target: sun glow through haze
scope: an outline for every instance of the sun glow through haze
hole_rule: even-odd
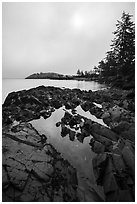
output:
[[[82,29],[84,27],[85,21],[83,20],[85,20],[83,16],[81,14],[77,13],[72,17],[72,25],[73,25],[75,29]]]
[[[24,78],[32,73],[41,72],[55,72],[65,74],[75,74],[78,69],[90,71],[95,66],[97,66],[99,61],[103,59],[110,48],[111,40],[114,38],[112,33],[116,28],[115,24],[121,17],[123,11],[127,12],[134,15],[134,3],[102,3],[88,2],[86,3],[82,2],[78,3],[58,2],[33,3],[25,2],[4,2],[2,5],[2,70],[3,78]]]

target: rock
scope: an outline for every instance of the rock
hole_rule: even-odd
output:
[[[72,114],[76,114],[77,110],[73,109],[72,108],[72,112],[71,110]]]
[[[89,102],[85,102],[81,104],[81,108],[86,112],[90,109],[91,105],[91,103]]]
[[[9,180],[6,172],[3,166],[2,169],[2,188],[4,189],[8,187],[9,185]]]
[[[123,111],[123,109],[116,105],[115,106],[109,109],[109,113],[111,114],[111,117],[113,121],[119,121],[120,119],[121,114]]]
[[[124,109],[128,109],[128,105],[129,105],[127,100],[125,99],[123,102],[123,107]]]
[[[102,118],[104,123],[108,125],[109,125],[111,121],[111,117],[109,112],[104,112],[102,116],[100,117]]]
[[[118,191],[112,191],[106,194],[106,200],[104,201],[109,202],[118,202],[119,200],[118,195]]]
[[[91,114],[96,116],[97,118],[101,118],[102,117],[102,113],[103,113],[102,109],[93,104],[93,106],[89,109],[91,110],[89,110]]]
[[[16,131],[12,133],[13,138],[6,137],[3,133],[3,148],[5,148],[3,151],[4,154],[3,159],[3,167],[4,165],[3,174],[3,201],[30,202],[49,202],[54,200],[71,201],[78,201],[76,189],[77,191],[77,184],[78,186],[76,171],[67,161],[63,159],[57,151],[49,144],[44,146],[38,147],[34,147],[27,144],[22,143],[22,140],[16,141],[13,137],[23,137],[25,134],[28,138],[31,137],[38,138],[37,142],[40,137],[39,133],[35,130],[31,124],[25,122],[15,126]],[[56,194],[56,189],[61,191],[59,198]],[[60,162],[59,168],[56,164]],[[8,176],[5,175],[6,171]],[[9,131],[8,134],[12,134]]]
[[[107,158],[105,170],[105,175],[107,176],[109,174],[114,172],[115,171],[114,166],[112,161],[112,157],[109,155],[107,155]]]
[[[104,112],[101,118],[104,119],[109,118],[110,117],[110,113],[108,112]]]
[[[129,129],[122,132],[121,133],[121,137],[125,139],[132,140],[130,141],[135,142],[135,127],[133,124]]]
[[[38,179],[42,179],[42,180],[47,182],[48,180],[49,182],[50,177],[49,179],[50,174],[51,176],[53,172],[53,168],[50,164],[42,162],[40,162],[42,163],[38,162],[34,164],[33,170],[34,174]]]
[[[72,97],[72,103],[76,105],[76,106],[80,105],[80,99],[78,97],[74,97],[73,99]]]
[[[92,161],[94,174],[97,182],[97,184],[103,183],[102,182],[103,177],[101,175],[101,182],[100,180],[99,176],[100,178],[100,174],[103,170],[103,173],[106,165],[107,154],[105,153],[101,153],[103,154],[99,154],[95,157],[94,157]]]
[[[62,104],[61,101],[57,100],[52,100],[51,104],[52,104],[54,108],[59,109],[61,106],[62,108]]]
[[[126,131],[130,128],[131,124],[129,124],[129,123],[125,121],[121,121],[120,123],[114,123],[113,126],[111,122],[111,129],[118,134],[121,134],[121,132]]]
[[[135,174],[135,156],[134,155],[128,146],[125,146],[122,151],[122,155],[125,162],[127,166],[131,172],[131,174],[134,178]]]
[[[103,186],[104,184],[104,190],[105,194],[110,193],[108,192],[113,192],[114,191],[115,192],[119,189],[117,184],[116,181],[116,180],[112,172],[110,173],[104,177],[104,181]]]
[[[120,190],[119,192],[118,201],[121,202],[134,202],[133,198],[132,197],[131,192],[128,190]]]
[[[27,181],[28,177],[28,173],[23,170],[25,170],[24,165],[20,164],[17,162],[13,160],[12,159],[12,162],[10,158],[8,161],[7,159],[7,164],[8,166],[6,167],[8,176],[10,181],[17,189],[22,190],[23,190]]]
[[[4,102],[4,106],[10,106],[11,104],[11,100],[14,100],[12,101],[17,100],[18,96],[18,93],[16,92],[12,92],[10,93],[9,93]]]
[[[110,129],[96,123],[95,122],[92,126],[92,130],[91,134],[97,133],[95,134],[101,135],[113,141],[117,141],[118,139],[118,135],[112,131]]]
[[[51,199],[47,196],[46,189],[43,188],[42,183],[33,176],[31,175],[29,178],[25,188],[21,195],[20,200],[22,202],[35,202],[41,199],[41,201],[45,202],[43,201],[45,201],[49,202],[50,200]]]
[[[122,155],[112,154],[112,158],[114,166],[116,171],[120,174],[126,170],[126,168],[123,160],[121,156]]]
[[[112,146],[112,141],[111,140],[107,138],[102,136],[103,135],[99,135],[95,133],[92,134],[92,135],[96,141],[97,141],[103,144],[107,149],[111,146]]]
[[[92,144],[92,149],[94,152],[100,154],[98,153],[103,153],[105,149],[105,146],[102,144],[96,141]]]
[[[68,102],[67,102],[63,105],[65,105],[65,109],[70,110],[68,109],[72,109],[72,107],[70,103]]]

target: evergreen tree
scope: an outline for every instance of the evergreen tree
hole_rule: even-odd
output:
[[[117,69],[117,74],[120,75],[127,75],[132,72],[134,72],[135,65],[134,67],[135,61],[135,25],[131,20],[131,18],[132,16],[123,12],[122,16],[121,21],[117,21],[118,23],[116,24],[117,28],[117,29],[114,33],[115,37],[113,41],[112,42],[111,49],[111,53],[113,53],[113,62],[115,65],[115,69]],[[114,62],[115,60],[115,64]]]
[[[77,73],[77,75],[81,75],[81,72],[78,68]]]
[[[111,46],[111,50],[106,53],[107,54],[105,59],[99,62],[99,66],[98,67],[101,71],[101,76],[103,76],[106,82],[114,82],[116,86],[124,87],[128,83],[132,83],[131,87],[134,87],[135,73],[135,25],[131,20],[132,16],[123,12],[121,19],[121,21],[117,21],[116,27],[117,27],[116,31],[114,32],[113,32],[115,36],[112,42]]]
[[[84,72],[82,70],[80,75],[83,76],[84,76]]]

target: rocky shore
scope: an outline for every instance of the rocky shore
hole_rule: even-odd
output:
[[[116,89],[107,89],[94,92],[90,91],[82,91],[78,89],[64,89],[52,87],[47,87],[41,86],[36,88],[10,93],[2,106],[3,146],[3,178],[2,182],[3,186],[3,201],[62,201],[86,201],[80,196],[76,171],[68,161],[64,160],[51,144],[47,142],[46,135],[40,135],[29,122],[33,120],[42,117],[45,119],[49,118],[55,110],[64,107],[64,117],[56,123],[57,127],[61,126],[61,136],[64,137],[68,134],[71,141],[78,140],[83,143],[85,137],[91,137],[90,143],[91,151],[97,153],[92,162],[94,173],[98,187],[102,186],[105,199],[100,201],[126,201],[130,202],[135,200],[135,95],[134,90],[123,91]],[[77,113],[75,108],[79,106],[86,112],[89,112],[97,118],[102,119],[106,126],[100,124]]]

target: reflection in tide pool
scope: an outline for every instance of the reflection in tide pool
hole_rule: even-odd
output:
[[[45,134],[47,137],[49,142],[60,152],[62,156],[66,159],[76,168],[78,173],[78,177],[82,177],[86,179],[87,178],[93,185],[95,182],[95,180],[92,167],[92,160],[95,155],[94,151],[93,153],[89,144],[91,137],[93,136],[85,137],[83,143],[79,142],[75,136],[75,141],[71,141],[69,138],[69,134],[64,137],[61,136],[61,126],[57,127],[56,128],[56,123],[60,121],[64,117],[65,111],[64,112],[64,107],[61,107],[61,108],[52,113],[52,115],[47,119],[45,120],[42,116],[40,119],[31,121],[31,124],[38,130],[40,134]],[[76,109],[78,114],[93,120],[97,122],[99,121],[102,125],[104,121],[98,119],[94,116],[92,115],[88,112],[84,112],[79,105]]]
[[[95,183],[95,180],[92,167],[92,158],[93,158],[95,154],[91,151],[91,147],[89,145],[90,140],[93,136],[87,137],[85,138],[83,143],[81,143],[75,138],[74,142],[70,140],[68,134],[66,137],[62,137],[61,134],[61,127],[56,127],[56,123],[59,122],[64,115],[65,111],[64,113],[63,107],[52,113],[52,114],[49,118],[45,120],[42,116],[39,120],[34,120],[30,123],[39,131],[40,134],[44,134],[48,137],[48,141],[60,152],[62,156],[66,159],[77,169],[81,176],[85,177],[83,178],[89,178],[87,179],[93,182],[91,183]]]

